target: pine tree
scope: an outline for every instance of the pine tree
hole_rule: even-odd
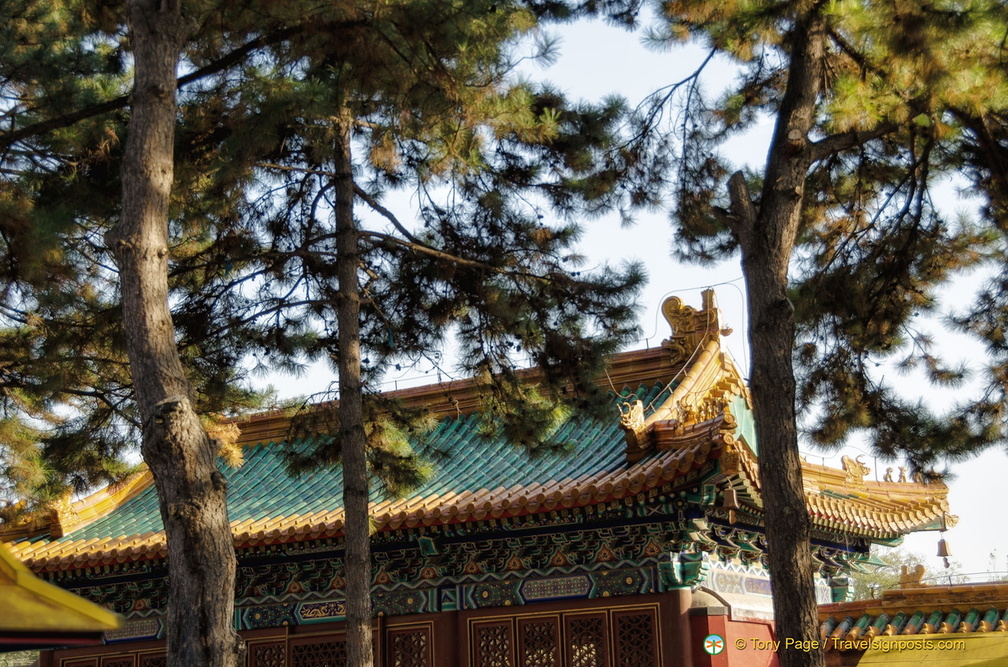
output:
[[[31,438],[11,438],[0,445],[0,454],[12,495],[33,501],[10,509],[32,510],[65,494],[120,480],[135,469],[123,463],[123,456],[140,438],[120,320],[117,280],[103,237],[117,218],[121,193],[119,174],[129,78],[119,8],[101,3],[25,2],[4,3],[0,71],[6,103],[0,137],[3,160],[0,217],[4,359],[0,376],[7,424],[24,432],[37,431]],[[242,383],[242,369],[229,358],[226,347],[201,346],[199,356],[192,354],[197,341],[181,340],[183,353],[202,362],[187,369],[202,414],[257,405],[261,397]],[[188,250],[174,243],[173,258]],[[175,290],[185,283],[177,276],[171,279]]]
[[[630,298],[641,278],[638,269],[577,274],[570,248],[578,233],[574,224],[544,222],[544,211],[570,215],[585,201],[598,208],[620,197],[615,177],[636,159],[609,142],[622,108],[616,102],[598,109],[571,107],[555,92],[507,83],[511,40],[535,27],[537,15],[515,4],[406,2],[363,8],[351,3],[303,12],[292,6],[199,5],[131,2],[129,42],[135,66],[135,90],[71,108],[19,89],[17,108],[32,111],[26,124],[10,122],[0,145],[28,156],[51,150],[55,169],[40,169],[28,159],[5,191],[38,207],[44,186],[67,188],[78,176],[69,166],[95,143],[73,131],[92,123],[114,138],[123,131],[104,115],[129,109],[127,143],[88,164],[87,181],[98,173],[115,175],[121,157],[122,214],[106,237],[117,264],[132,382],[123,381],[121,356],[116,361],[118,389],[134,395],[145,457],[155,476],[170,549],[169,660],[179,664],[234,664],[240,646],[230,626],[234,562],[215,448],[196,413],[242,393],[231,386],[248,354],[290,368],[306,358],[330,357],[340,376],[338,431],[319,451],[296,465],[341,462],[346,480],[348,637],[352,664],[370,664],[366,437],[382,429],[364,422],[369,387],[390,364],[434,353],[453,332],[459,336],[469,371],[480,375],[488,408],[488,424],[532,450],[547,443],[559,401],[584,409],[600,396],[592,381],[602,358],[632,332]],[[99,238],[115,218],[114,197],[93,182],[68,203],[59,220]],[[381,189],[413,183],[425,203],[422,228],[413,232],[379,203]],[[79,279],[113,309],[105,250],[96,242]],[[99,16],[75,34],[80,43],[114,44],[122,28],[116,16],[89,6]],[[539,388],[525,387],[515,369],[520,355],[544,368]],[[356,199],[385,217],[387,229],[364,228],[355,215]],[[79,349],[97,359],[101,340],[78,336]],[[61,391],[72,391],[87,378],[67,377]],[[68,340],[52,338],[53,349],[66,353]],[[129,424],[130,411],[117,405],[117,415]],[[88,327],[101,308],[86,309]],[[90,368],[102,378],[105,359]],[[180,60],[190,73],[176,77]]]
[[[980,431],[992,440],[1003,441],[1008,438],[1008,338],[1008,282],[1002,269],[1008,261],[1008,135],[1008,113],[1003,106],[999,109],[992,109],[984,113],[963,114],[960,119],[970,130],[970,134],[964,137],[965,169],[984,200],[983,216],[992,222],[997,235],[997,241],[992,255],[993,275],[983,287],[973,304],[953,316],[953,321],[959,329],[977,338],[987,349],[986,365],[983,369],[984,388],[980,398],[967,407],[965,415],[959,420],[973,430]],[[1008,67],[1002,62],[1002,71]]]
[[[7,146],[3,153],[3,187],[0,193],[0,263],[3,267],[3,361],[0,375],[7,433],[0,450],[11,496],[29,497],[43,505],[61,495],[68,483],[78,488],[116,480],[129,471],[118,456],[129,444],[119,431],[117,408],[126,398],[121,384],[129,382],[125,358],[115,350],[114,303],[108,297],[109,281],[84,269],[95,245],[95,234],[65,216],[64,198],[81,188],[72,176],[85,172],[109,153],[114,143],[105,122],[86,122],[73,133],[58,135],[45,147],[22,144]],[[3,5],[1,79],[6,102],[3,109],[4,136],[34,122],[44,112],[39,107],[61,103],[85,106],[122,83],[124,76],[110,44],[96,44],[89,49],[80,44],[83,20],[50,3],[14,2]],[[94,435],[89,453],[70,452],[69,442],[78,442],[82,425]],[[89,148],[76,154],[73,166],[60,161],[61,152],[80,138]],[[68,420],[56,408],[65,403],[90,405],[77,419]],[[58,185],[47,177],[58,172],[65,176]],[[104,341],[88,350],[84,339]],[[104,372],[95,372],[97,358],[103,359]],[[44,438],[45,456],[37,449],[39,438]],[[102,206],[94,200],[87,216]],[[40,423],[54,427],[40,432]],[[29,98],[37,101],[31,105],[21,103]]]
[[[977,2],[918,5],[914,3],[717,3],[680,0],[660,5],[667,23],[654,35],[664,41],[695,39],[738,66],[738,76],[716,100],[707,99],[700,84],[703,67],[656,101],[663,104],[678,92],[684,108],[676,129],[683,145],[676,167],[675,206],[680,256],[704,262],[740,250],[748,290],[754,412],[758,432],[777,635],[813,642],[817,637],[809,520],[804,503],[798,451],[798,401],[822,415],[812,432],[819,442],[836,443],[854,427],[871,431],[882,454],[902,452],[921,463],[944,437],[947,453],[973,451],[992,442],[990,431],[964,413],[952,421],[933,416],[921,406],[901,399],[872,375],[874,360],[905,352],[905,366],[922,365],[936,382],[955,382],[962,373],[944,367],[932,349],[904,345],[914,314],[934,307],[934,289],[953,272],[981,260],[991,232],[950,220],[932,204],[930,189],[936,178],[963,165],[965,146],[978,136],[957,110],[979,117],[1005,108],[1005,72],[999,51],[1006,20],[997,3]],[[777,120],[765,163],[757,173],[738,172],[717,152],[720,145],[767,113]],[[822,665],[822,654],[784,650],[781,665]],[[795,360],[806,373],[796,378]],[[660,117],[655,106],[645,120]]]
[[[243,654],[243,642],[232,627],[236,562],[226,504],[226,485],[216,466],[217,449],[201,423],[191,400],[191,389],[178,352],[169,301],[168,276],[168,221],[174,169],[175,94],[178,63],[193,24],[178,2],[131,0],[126,8],[134,65],[134,82],[130,100],[130,119],[122,166],[122,206],[119,222],[105,238],[119,268],[123,323],[135,397],[142,426],[144,458],[154,476],[169,552],[168,657],[173,663],[199,665],[237,665]]]
[[[569,108],[556,93],[505,84],[511,65],[500,45],[519,27],[533,25],[534,17],[520,8],[468,3],[463,12],[435,3],[416,3],[394,8],[379,25],[360,29],[352,55],[311,44],[287,56],[307,64],[287,78],[298,105],[295,123],[287,123],[257,168],[264,185],[280,173],[288,185],[248,221],[271,229],[269,255],[277,275],[297,278],[278,282],[276,295],[305,306],[285,309],[283,317],[313,321],[319,332],[311,348],[334,359],[339,379],[339,407],[331,423],[338,427],[312,455],[294,460],[296,470],[314,463],[341,463],[345,487],[347,639],[350,664],[370,664],[370,564],[368,538],[367,414],[376,414],[364,404],[369,384],[390,364],[436,351],[452,332],[457,336],[468,370],[483,379],[488,418],[520,445],[536,449],[556,422],[554,402],[599,398],[593,382],[601,358],[630,333],[628,298],[640,278],[636,272],[572,276],[565,265],[576,230],[570,225],[554,228],[540,221],[542,209],[574,210],[578,200],[600,201],[614,192],[613,165],[594,175],[598,161],[616,150],[606,143],[619,116],[618,104],[600,110]],[[378,202],[381,188],[413,182],[424,201],[422,229],[414,233]],[[534,392],[523,386],[515,369],[517,348],[545,371],[541,386]],[[363,228],[355,213],[355,199],[381,215],[386,229]],[[538,191],[542,206],[522,205],[519,197]],[[447,188],[448,203],[438,202],[438,188]],[[317,204],[331,193],[331,211]]]

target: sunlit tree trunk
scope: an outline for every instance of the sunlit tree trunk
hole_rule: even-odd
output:
[[[237,667],[243,644],[232,627],[236,561],[227,512],[225,483],[216,466],[217,452],[193,409],[189,387],[178,352],[168,300],[168,207],[173,178],[173,143],[176,118],[176,70],[187,27],[178,2],[167,0],[131,0],[128,5],[131,47],[136,71],[122,172],[123,187],[121,220],[107,238],[119,267],[126,343],[143,433],[142,453],[154,476],[168,545],[169,589],[167,628],[168,665]]]
[[[804,496],[796,426],[796,384],[792,362],[795,333],[794,312],[787,293],[789,263],[798,230],[807,172],[810,164],[808,136],[814,124],[824,56],[824,23],[813,9],[810,14],[797,20],[793,30],[789,76],[767,162],[764,184],[758,208],[754,208],[738,176],[732,182],[733,207],[740,224],[738,232],[748,293],[752,363],[750,383],[754,399],[754,416],[759,437],[760,480],[762,485],[777,637],[782,640],[818,641],[818,620],[810,542],[811,524]],[[781,648],[779,655],[782,667],[814,666],[823,665],[822,652]]]

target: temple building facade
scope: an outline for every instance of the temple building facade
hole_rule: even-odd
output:
[[[473,383],[458,381],[388,393],[406,405],[424,406],[441,419],[430,440],[441,453],[429,482],[405,498],[372,497],[376,664],[403,667],[677,667],[776,665],[757,440],[744,376],[722,345],[723,325],[711,291],[698,309],[671,298],[662,306],[672,334],[660,347],[617,354],[603,383],[614,391],[612,409],[591,420],[565,422],[556,436],[572,445],[569,452],[530,459],[512,443],[481,437]],[[316,667],[346,664],[342,625],[344,605],[342,478],[338,468],[294,478],[286,474],[283,452],[291,428],[288,415],[273,412],[240,420],[244,465],[220,468],[228,482],[231,526],[238,563],[235,624],[247,642],[248,667]],[[143,472],[118,490],[104,490],[23,524],[0,526],[0,538],[38,576],[126,617],[124,628],[106,635],[106,644],[44,653],[42,664],[57,667],[159,667],[165,664],[166,545],[151,475]],[[805,492],[811,521],[819,603],[838,603],[848,600],[848,574],[871,563],[870,545],[898,543],[905,533],[950,525],[946,486],[939,482],[882,478],[855,459],[845,459],[844,470],[803,462]],[[747,641],[747,651],[734,648],[738,639]]]

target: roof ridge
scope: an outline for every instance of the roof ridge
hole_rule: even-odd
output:
[[[470,377],[380,393],[384,397],[402,402],[406,407],[423,407],[436,416],[471,415],[478,407],[478,378]],[[667,351],[659,347],[620,352],[610,357],[606,374],[596,379],[597,385],[640,386],[665,380],[675,375],[678,369]],[[237,424],[242,432],[236,442],[242,445],[264,444],[285,437],[292,417],[299,408],[283,408],[230,418],[224,422]],[[518,370],[519,375],[527,381],[541,377],[541,372],[535,367]],[[311,410],[338,405],[338,399],[306,406]]]

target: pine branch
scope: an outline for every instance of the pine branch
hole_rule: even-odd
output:
[[[253,39],[215,61],[193,72],[177,79],[177,89],[181,89],[186,85],[212,76],[240,63],[247,56],[258,49],[282,42],[302,33],[328,31],[364,26],[367,22],[363,20],[352,21],[307,22],[274,31]],[[18,142],[59,129],[71,126],[80,121],[125,108],[129,102],[129,95],[124,95],[105,102],[89,106],[17,129],[11,130],[0,137],[0,150],[4,150]]]
[[[100,104],[92,105],[68,114],[58,116],[23,127],[17,130],[11,130],[0,137],[0,149],[5,149],[20,141],[59,129],[71,126],[80,121],[114,111],[125,107],[128,101],[128,96],[121,96],[112,100]]]
[[[354,187],[356,195],[371,207],[377,213],[388,220],[410,243],[424,246],[431,250],[435,250],[418,240],[415,236],[411,234],[392,212],[375,200],[374,198],[355,183]]]
[[[479,269],[502,275],[527,278],[545,282],[551,281],[548,277],[532,273],[520,271],[514,271],[475,260],[466,259],[437,249],[420,242],[412,242],[392,235],[374,231],[362,230],[360,234],[382,240],[418,253],[434,257],[458,266]]]
[[[808,153],[812,162],[816,162],[832,156],[842,151],[860,146],[872,140],[880,138],[899,130],[901,126],[889,121],[869,130],[859,131],[851,130],[831,135],[809,144]]]
[[[549,281],[547,277],[525,272],[513,272],[501,267],[461,257],[438,249],[426,244],[411,234],[392,212],[383,206],[359,186],[354,184],[355,194],[377,213],[388,220],[406,239],[402,239],[392,235],[374,231],[362,230],[363,235],[383,240],[419,253],[437,258],[459,266],[484,270],[503,275],[512,275],[544,281]],[[332,172],[322,170],[282,165],[271,163],[257,163],[261,167],[314,175],[333,176]]]
[[[880,76],[884,76],[882,69],[870,62],[864,54],[853,46],[850,42],[832,27],[827,27],[827,33],[830,38],[840,49],[847,56],[864,71],[873,73]]]
[[[392,212],[383,206],[368,193],[355,183],[354,188],[355,195],[365,202],[377,213],[388,220],[411,243],[419,245],[425,245],[411,234]],[[316,175],[334,177],[333,173],[325,170],[291,166],[273,163],[259,162],[258,166],[265,168],[301,173],[309,175]],[[425,246],[432,250],[429,246]]]
[[[992,127],[991,120],[987,115],[977,115],[959,107],[951,107],[951,111],[959,121],[973,133],[979,152],[984,158],[983,165],[997,185],[994,191],[1002,193],[1008,192],[1008,149],[1003,142],[997,135],[997,131]]]

